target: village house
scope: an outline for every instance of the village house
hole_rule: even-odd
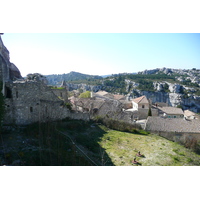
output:
[[[158,115],[162,117],[169,118],[183,118],[184,116],[183,110],[181,108],[171,107],[156,107],[158,110]]]
[[[185,110],[184,113],[185,120],[186,119],[197,119],[199,116],[195,113],[189,110]]]
[[[145,109],[149,109],[150,104],[149,103],[148,98],[147,100],[146,96],[142,96],[137,98],[136,98],[132,100],[133,110]]]

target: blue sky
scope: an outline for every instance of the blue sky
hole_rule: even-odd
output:
[[[35,33],[26,33],[22,34],[18,33],[5,33],[2,37],[4,44],[10,52],[10,59],[19,69],[24,77],[29,73],[40,73],[45,75],[50,74],[57,74],[68,73],[71,71],[75,71],[88,74],[98,75],[102,75],[127,72],[129,73],[141,71],[146,69],[150,69],[166,67],[173,68],[188,69],[195,68],[200,69],[200,34],[196,33],[191,34],[189,33],[89,33],[43,33],[39,34]]]

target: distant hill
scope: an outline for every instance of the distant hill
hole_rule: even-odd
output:
[[[182,69],[160,68],[148,70],[136,73],[129,73],[113,74],[104,78],[100,76],[96,76],[83,74],[76,72],[70,72],[69,74],[57,75],[51,75],[47,76],[50,85],[61,85],[62,80],[66,80],[69,90],[75,90],[80,89],[84,91],[88,91],[87,90],[95,92],[100,90],[104,90],[111,93],[118,94],[128,95],[129,99],[134,98],[145,95],[147,98],[151,99],[153,103],[158,102],[164,102],[171,106],[177,107],[177,106],[181,107],[185,110],[190,109],[191,111],[199,113],[200,111],[200,69],[192,68],[194,69]]]
[[[96,75],[92,75],[84,74],[77,72],[72,71],[72,72],[65,74],[60,74],[46,75],[47,81],[48,79],[48,84],[51,85],[60,85],[63,80],[67,81],[65,82],[78,81],[87,81],[103,79],[103,77]]]
[[[113,76],[111,74],[109,75],[102,75],[101,77],[105,78],[108,77]]]

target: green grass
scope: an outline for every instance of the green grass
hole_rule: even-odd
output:
[[[0,155],[0,164],[4,161],[12,165],[13,161],[20,159],[24,164],[21,165],[66,165],[91,165],[84,156],[76,152],[67,135],[71,137],[80,148],[84,150],[85,153],[99,165],[118,166],[133,166],[132,162],[139,150],[145,157],[137,157],[137,161],[143,166],[189,166],[200,165],[200,156],[188,149],[176,143],[154,134],[149,133],[142,130],[134,130],[131,132],[124,132],[110,129],[102,125],[92,122],[86,122],[79,120],[68,120],[70,119],[59,122],[39,125],[39,128],[37,124],[30,125],[20,133],[15,132],[2,134],[2,145],[0,142],[0,147],[6,149],[6,155]],[[66,136],[55,131],[55,127],[66,134]]]
[[[196,165],[200,165],[200,156],[196,154],[190,150],[176,143],[169,141],[166,139],[153,134],[144,135],[142,134],[138,134],[123,132],[112,130],[107,130],[101,139],[99,143],[105,150],[111,159],[114,165],[121,166],[129,166],[133,165],[131,162],[139,151],[144,154],[145,158],[137,157],[137,161],[142,165],[147,166],[171,166]],[[143,131],[140,132],[144,133]]]
[[[63,87],[59,87],[55,86],[54,88],[52,85],[51,89],[55,89],[59,90],[66,89]]]

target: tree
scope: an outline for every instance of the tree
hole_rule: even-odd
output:
[[[183,109],[183,106],[181,105],[177,105],[177,108],[179,108]]]
[[[152,112],[150,107],[149,109],[148,114],[148,116],[152,116]]]
[[[80,94],[79,97],[80,98],[90,98],[91,96],[91,92],[90,91],[86,91],[86,92]]]

